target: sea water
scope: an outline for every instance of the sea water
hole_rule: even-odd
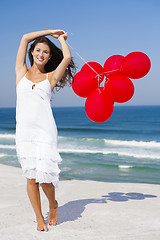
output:
[[[103,123],[96,123],[90,120],[86,115],[84,107],[62,107],[52,108],[53,113],[58,129],[58,150],[63,160],[60,166],[61,171],[60,176],[61,179],[78,179],[115,182],[135,182],[156,184],[160,184],[160,106],[116,106],[110,119]],[[18,167],[20,167],[16,154],[15,145],[15,133],[16,121],[15,116],[16,112],[15,108],[0,108],[0,163]]]

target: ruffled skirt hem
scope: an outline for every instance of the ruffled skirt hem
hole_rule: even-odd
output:
[[[22,168],[23,172],[23,176],[29,179],[35,179],[37,184],[38,182],[39,184],[44,183],[52,183],[56,189],[58,187],[59,179],[59,174],[55,173],[48,173],[40,171],[38,171],[35,169],[23,170]]]
[[[51,144],[50,144],[38,142],[24,142],[22,143],[16,144],[16,148],[18,159],[21,165],[23,172],[23,176],[30,179],[36,179],[36,182],[41,183],[53,183],[56,188],[58,186],[60,169],[59,170],[58,164],[60,164],[62,160],[60,155],[57,150],[58,149]]]

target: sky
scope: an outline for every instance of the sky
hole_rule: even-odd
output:
[[[106,59],[113,55],[119,54],[125,56],[129,53],[135,51],[140,51],[146,53],[151,61],[151,71],[144,77],[133,81],[135,88],[135,93],[131,100],[125,103],[117,104],[118,106],[151,105],[160,105],[160,79],[159,75],[160,71],[160,14],[160,0],[100,0],[96,1],[92,0],[83,0],[79,1],[71,0],[65,0],[57,1],[49,0],[45,1],[41,0],[29,0],[23,1],[17,0],[1,0],[0,3],[0,51],[1,55],[0,68],[0,107],[16,107],[16,86],[15,64],[18,47],[23,34],[31,32],[49,29],[63,29],[68,33],[68,37],[67,41],[75,51],[71,50],[72,56],[77,66],[77,73],[85,63],[76,53],[77,52],[84,58],[86,62],[94,61],[99,63],[103,66]],[[66,87],[52,95],[52,107],[84,106],[86,98],[81,98],[74,93],[71,87]],[[51,37],[50,39],[60,48],[58,40]]]

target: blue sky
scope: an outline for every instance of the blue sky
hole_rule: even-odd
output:
[[[87,61],[95,61],[103,65],[106,59],[112,55],[118,54],[125,55],[134,51],[141,51],[147,54],[151,60],[152,66],[148,75],[141,79],[137,80],[133,80],[135,87],[135,93],[132,99],[128,103],[116,105],[160,105],[160,76],[159,78],[160,62],[159,58],[160,52],[160,4],[158,0],[110,0],[112,1],[104,0],[95,1],[91,0],[79,1],[67,0],[56,1],[50,0],[44,1],[40,0],[16,1],[1,0],[0,7],[0,24],[1,38],[0,51],[1,55],[0,74],[0,107],[16,107],[16,101],[15,73],[14,69],[17,51],[22,36],[26,33],[34,31],[49,29],[63,29],[68,32],[68,43]],[[84,106],[85,98],[80,98],[73,92],[72,88],[67,87],[59,92],[53,95],[52,106]],[[78,67],[78,72],[84,63],[75,53],[71,48],[72,55]],[[55,44],[60,47],[59,43],[56,39],[52,39]]]

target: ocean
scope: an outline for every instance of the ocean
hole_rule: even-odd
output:
[[[107,182],[130,182],[139,183],[160,184],[160,106],[115,106],[114,111],[110,119],[103,123],[96,123],[91,121],[86,115],[84,107],[58,107],[52,108],[53,113],[58,129],[58,150],[63,160],[60,166],[61,171],[60,175],[60,179],[65,179],[67,180],[74,179],[93,180]],[[0,163],[17,167],[21,167],[17,159],[15,147],[15,132],[16,122],[15,118],[16,110],[15,108],[0,108]]]

